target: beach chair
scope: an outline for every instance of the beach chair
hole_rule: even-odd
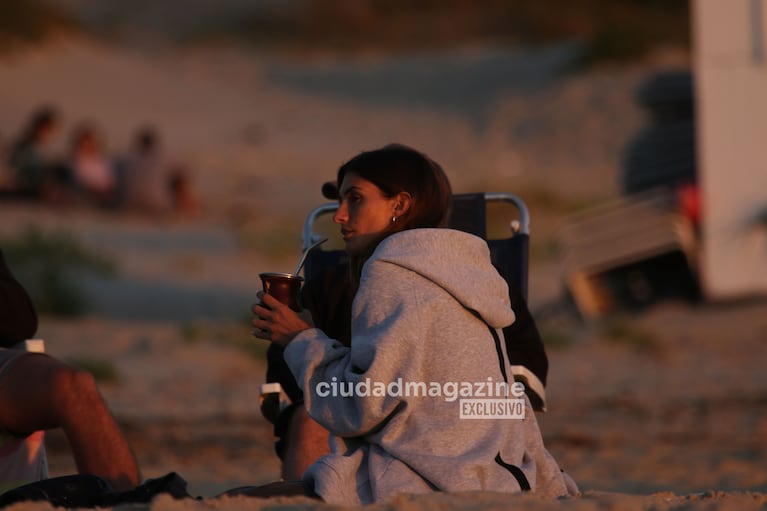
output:
[[[512,303],[520,305],[523,310],[515,309],[518,320],[504,331],[509,356],[516,380],[524,383],[534,409],[545,411],[545,386],[548,367],[547,357],[536,326],[527,308],[530,215],[527,207],[522,199],[512,193],[473,193],[454,195],[449,227],[471,233],[486,240],[490,250],[492,263],[509,284]],[[347,255],[340,240],[338,227],[332,223],[332,215],[337,209],[338,203],[327,203],[314,208],[306,217],[303,232],[303,249],[325,237],[332,238],[329,242],[310,252],[304,265],[304,277],[308,282],[329,269],[344,265]]]

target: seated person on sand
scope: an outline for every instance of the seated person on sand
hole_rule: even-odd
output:
[[[89,124],[81,124],[73,133],[70,148],[70,153],[67,164],[71,173],[75,188],[85,201],[100,207],[107,207],[111,208],[117,205],[121,191],[119,185],[116,166],[112,160],[105,152],[102,139],[95,127]]]
[[[351,346],[333,339],[269,295],[259,294],[264,304],[254,306],[256,336],[286,347],[284,357],[302,390],[308,415],[331,433],[331,451],[308,468],[301,481],[235,489],[227,493],[260,496],[297,493],[318,497],[330,503],[356,505],[385,500],[397,493],[485,490],[507,492],[529,491],[552,497],[576,493],[575,485],[546,450],[529,400],[513,382],[501,329],[514,321],[506,283],[491,264],[486,241],[470,234],[445,228],[452,195],[449,183],[440,166],[421,153],[404,146],[393,145],[360,154],[341,167],[337,177],[340,200],[334,219],[339,224],[350,256],[355,295],[350,324]],[[525,418],[462,420],[457,390],[462,385],[491,387],[502,402],[515,397]],[[401,387],[424,384],[429,390],[409,394],[391,387],[398,382]]]
[[[162,154],[159,133],[153,127],[143,127],[136,132],[129,154],[121,163],[125,184],[125,195],[123,199],[123,206],[128,209],[153,215],[163,215],[175,212],[187,216],[195,216],[198,212],[199,206],[188,171],[177,165],[170,166]]]
[[[279,383],[289,401],[289,405],[282,404],[279,409],[269,411],[277,416],[268,418],[274,422],[275,450],[282,463],[281,472],[283,480],[299,480],[306,469],[320,457],[329,452],[329,432],[310,417],[304,407],[303,394],[283,357],[284,348],[272,342],[267,351],[268,361],[266,379],[267,383]],[[526,382],[525,390],[535,411],[545,410],[545,386],[548,370],[548,361],[544,346],[533,317],[521,292],[510,284],[511,307],[516,319],[513,323],[503,329],[505,345],[516,377]],[[311,313],[313,323],[330,337],[338,340],[346,346],[350,345],[351,308],[354,295],[350,280],[350,271],[348,264],[342,263],[336,266],[324,269],[321,273],[306,281],[302,289],[302,303]],[[322,192],[326,199],[338,200],[338,189],[335,181],[323,184]]]
[[[7,165],[11,172],[11,187],[17,196],[35,199],[56,200],[58,196],[69,184],[69,177],[66,170],[54,156],[51,147],[53,141],[59,130],[59,114],[53,107],[45,106],[34,112],[19,136],[7,150]]]
[[[177,165],[171,170],[169,185],[175,211],[184,216],[192,218],[196,217],[200,214],[201,208],[199,197],[195,189],[189,170],[184,165]]]
[[[25,290],[12,276],[0,251],[0,373],[0,493],[11,488],[47,477],[47,468],[40,430],[61,428],[67,437],[79,472],[99,475],[118,491],[131,489],[139,483],[139,473],[136,461],[123,435],[99,392],[94,379],[88,372],[76,369],[52,357],[39,353],[30,353],[13,347],[19,343],[34,336],[37,329],[37,316],[33,305]]]

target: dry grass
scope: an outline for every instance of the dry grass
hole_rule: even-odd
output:
[[[73,316],[85,313],[88,308],[87,300],[77,282],[77,277],[84,272],[105,276],[115,275],[117,270],[115,263],[103,255],[85,247],[70,233],[63,231],[54,231],[46,232],[34,226],[30,226],[17,237],[2,240],[0,244],[16,277],[25,287],[29,293],[39,312],[56,315]]]
[[[600,336],[608,342],[615,344],[628,346],[642,353],[653,354],[659,354],[664,350],[661,341],[657,335],[638,324],[636,320],[628,317],[616,315],[605,319],[600,328]]]

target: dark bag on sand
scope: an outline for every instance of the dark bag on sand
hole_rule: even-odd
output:
[[[119,504],[132,503],[148,503],[157,495],[168,494],[177,499],[193,497],[187,493],[187,482],[174,471],[162,477],[148,480],[131,491],[115,492],[107,482],[98,476],[87,474],[78,474],[51,478],[38,481],[12,489],[0,495],[0,509],[17,502],[30,501],[48,501],[55,507],[74,508],[111,507]]]

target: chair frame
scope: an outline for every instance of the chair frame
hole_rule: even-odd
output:
[[[510,223],[510,230],[512,235],[519,234],[525,234],[529,236],[530,232],[530,216],[528,208],[524,201],[519,197],[511,193],[503,192],[485,192],[484,195],[485,202],[505,202],[513,205],[518,209],[519,215],[518,225],[513,219]],[[338,203],[327,203],[316,207],[308,213],[303,227],[302,242],[302,249],[305,250],[313,244],[321,239],[320,235],[313,232],[314,225],[319,218],[325,215],[333,213],[338,209]]]
[[[485,206],[489,203],[506,203],[516,207],[518,214],[518,218],[513,218],[509,223],[510,237],[497,240],[490,240],[484,235],[480,236],[487,241],[489,245],[497,241],[501,242],[518,236],[529,238],[530,232],[530,215],[527,205],[519,196],[506,192],[487,192],[479,194],[460,194],[454,195],[454,199],[459,200],[463,198],[472,199],[482,195]],[[338,203],[333,202],[320,205],[311,210],[307,215],[303,226],[302,243],[302,249],[305,250],[313,244],[321,239],[321,235],[314,232],[315,225],[320,218],[326,215],[333,214],[338,208]],[[520,280],[517,284],[524,297],[527,298],[527,292],[528,256],[529,248],[525,245],[524,250]]]

